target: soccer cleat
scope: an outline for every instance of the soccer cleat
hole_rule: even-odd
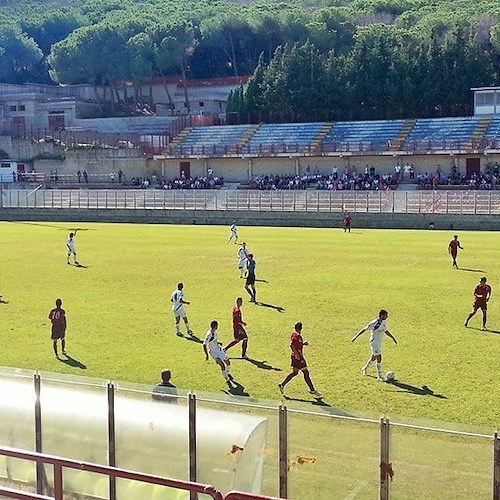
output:
[[[71,264],[68,260],[67,265],[71,265]]]
[[[242,359],[248,360],[249,359],[248,355],[244,354],[243,356],[242,354]]]
[[[311,394],[319,398],[322,396],[320,392],[316,390],[312,390],[311,392],[310,390],[310,394]]]
[[[464,322],[464,326],[467,327],[468,327],[468,321],[467,320]]]
[[[277,385],[279,386],[278,387],[282,395],[283,394],[284,396],[284,387],[281,383]]]
[[[385,382],[383,381],[385,381],[383,377],[381,376],[377,376],[377,381]]]
[[[482,329],[482,331],[487,331],[487,328],[483,326]]]
[[[194,333],[190,328],[187,333],[190,335],[194,335]]]
[[[178,337],[182,337],[183,336],[181,332],[176,332],[176,334]]]
[[[63,350],[62,353],[63,355],[67,355],[67,354],[66,350]]]

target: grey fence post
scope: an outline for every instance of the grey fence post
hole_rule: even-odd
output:
[[[494,461],[493,468],[493,500],[500,500],[500,435],[497,433],[495,433],[493,442],[494,446],[493,463]]]
[[[390,461],[389,463],[390,447],[389,434],[390,430],[389,425],[389,419],[385,418],[381,418],[380,461],[380,476],[379,499],[382,500],[389,500],[389,488],[390,480],[392,480],[392,469]]]
[[[42,444],[42,423],[40,395],[41,393],[41,381],[40,376],[37,372],[34,376],[35,405],[34,409],[35,427],[35,451],[39,453],[43,453]],[[37,494],[44,494],[44,464],[40,462],[37,462],[36,467],[36,472]]]
[[[286,499],[288,496],[288,450],[287,427],[287,410],[286,406],[280,405],[279,408],[278,418],[279,460],[279,497]]]
[[[193,482],[197,482],[197,440],[196,417],[196,398],[195,394],[190,393],[188,397],[189,426],[189,437],[188,435],[189,443],[189,480]],[[190,492],[190,500],[197,500],[197,494],[193,492]]]
[[[108,465],[114,467],[116,466],[116,439],[115,416],[115,394],[113,382],[108,382],[107,387],[108,413]],[[112,476],[109,476],[109,500],[116,500],[116,477]]]

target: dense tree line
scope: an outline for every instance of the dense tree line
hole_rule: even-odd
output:
[[[237,75],[252,75],[249,84],[230,95],[229,111],[250,119],[299,120],[363,119],[470,114],[472,105],[470,87],[498,84],[500,72],[500,5],[494,0],[473,3],[467,0],[298,0],[283,2],[259,0],[245,2],[220,0],[0,0],[0,81],[15,83],[30,82],[72,84],[110,85],[113,98],[118,99],[117,86],[124,81],[132,82],[136,100],[138,86],[154,76],[182,75],[182,80]],[[166,86],[166,102],[173,104]],[[186,107],[190,103],[185,86]]]

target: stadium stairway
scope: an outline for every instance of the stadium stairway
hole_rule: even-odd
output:
[[[319,148],[332,128],[335,123],[325,123],[314,138],[313,138],[308,147],[309,153],[316,153]]]
[[[417,119],[407,119],[403,124],[400,130],[396,136],[391,143],[390,150],[394,151],[398,151],[402,149],[402,147],[406,142],[410,133],[415,125]]]
[[[173,153],[176,148],[184,141],[191,132],[193,129],[193,127],[186,127],[178,134],[174,137],[173,141],[169,144],[168,149],[170,153]]]
[[[482,117],[479,121],[472,135],[471,140],[471,148],[476,149],[485,137],[489,128],[490,128],[492,121],[492,116]]]
[[[260,125],[252,125],[239,139],[236,143],[229,148],[228,154],[238,154],[247,144],[260,127]]]

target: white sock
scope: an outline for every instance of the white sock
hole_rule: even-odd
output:
[[[179,323],[177,323],[175,324],[176,332],[177,333],[181,333],[180,331],[180,327]]]
[[[366,363],[363,368],[363,370],[367,370],[372,365],[372,361],[370,357]]]
[[[222,371],[222,373],[226,381],[230,380],[229,379],[229,375],[227,370],[226,369]]]
[[[378,377],[382,378],[382,367],[381,363],[376,363],[376,366]]]
[[[186,327],[188,332],[190,331],[190,328],[189,323],[186,323]]]

